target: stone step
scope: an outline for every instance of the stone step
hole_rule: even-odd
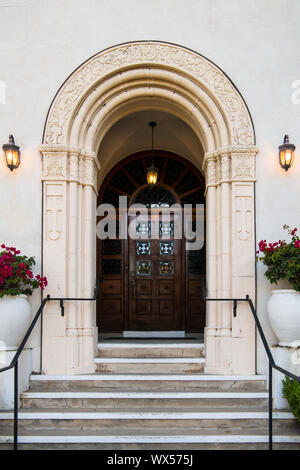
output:
[[[171,408],[143,409],[135,410],[107,408],[95,410],[74,408],[65,410],[57,409],[19,410],[19,429],[29,430],[72,429],[78,428],[92,430],[107,428],[115,429],[120,427],[127,428],[164,428],[167,424],[170,429],[189,428],[212,429],[216,432],[221,430],[244,429],[255,429],[268,430],[268,410],[251,409],[229,410],[221,408],[197,408],[182,408],[175,411]],[[291,412],[285,411],[273,412],[273,432],[287,429],[300,431],[300,425]],[[0,430],[12,430],[13,422],[13,412],[0,412]]]
[[[147,358],[164,357],[168,358],[176,357],[180,358],[185,357],[204,357],[204,344],[196,340],[183,341],[175,340],[171,343],[167,344],[159,340],[150,340],[152,341],[138,340],[133,341],[122,339],[124,340],[104,341],[98,344],[98,356],[100,357],[123,358],[121,357],[130,358],[128,357],[137,358]]]
[[[108,407],[128,407],[133,408],[155,406],[189,407],[210,406],[216,406],[233,408],[244,407],[262,407],[267,405],[268,399],[268,392],[254,392],[226,391],[186,391],[182,392],[178,391],[135,391],[129,390],[115,391],[103,389],[98,391],[87,389],[78,391],[29,391],[21,394],[21,399],[22,407],[27,408],[57,408],[62,407],[66,408],[75,407],[91,408]]]
[[[30,391],[73,390],[78,390],[84,388],[90,388],[101,389],[101,388],[122,390],[123,389],[130,389],[138,391],[143,390],[160,390],[171,389],[175,391],[192,390],[213,390],[262,391],[266,391],[266,376],[219,376],[198,374],[108,374],[99,374],[67,376],[56,376],[32,375],[30,381]]]
[[[181,373],[194,372],[194,373],[203,371],[205,363],[205,358],[188,357],[180,358],[182,357],[138,358],[127,357],[117,358],[104,358],[98,357],[94,359],[98,372],[117,373],[129,373],[135,372],[136,374],[141,373]]]
[[[24,430],[19,437],[20,448],[35,448],[52,449],[58,448],[71,449],[109,449],[113,450],[122,449],[130,450],[171,449],[190,450],[199,449],[250,449],[267,448],[268,436],[266,432],[259,429],[253,430],[242,430],[238,432],[228,430],[215,432],[211,430],[201,430],[197,428],[179,429],[159,429],[151,428],[145,429],[141,432],[140,428],[125,429],[121,428],[90,431],[83,431],[79,428],[74,430],[49,430],[35,432],[30,430]],[[283,448],[300,449],[300,435],[295,432],[290,432],[274,435],[274,448]],[[12,442],[12,436],[6,432],[1,432],[0,437],[1,448],[9,448],[8,444]]]

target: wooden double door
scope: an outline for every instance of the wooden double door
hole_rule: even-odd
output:
[[[152,213],[164,207],[169,208],[175,204],[183,208],[186,203],[192,205],[194,211],[197,204],[205,204],[205,183],[202,175],[192,164],[180,156],[159,150],[140,152],[128,157],[112,168],[102,184],[98,199],[98,205],[105,203],[116,207],[117,226],[123,213],[119,211],[119,196],[127,196],[128,211],[132,204],[141,204],[148,210],[148,220],[136,224],[133,235],[126,238],[119,238],[118,228],[114,239],[97,240],[97,274],[103,278],[97,306],[97,327],[103,332],[183,330],[187,332],[203,331],[205,323],[205,303],[202,296],[202,288],[205,276],[205,244],[200,250],[186,251],[186,240],[182,237],[177,237],[176,227],[178,213],[171,211],[169,223],[158,217],[152,221]],[[147,167],[153,162],[158,169],[158,182],[152,187],[146,184]],[[135,220],[129,216],[128,224]]]
[[[184,329],[184,309],[182,308],[184,300],[184,290],[182,286],[183,281],[182,276],[183,272],[182,265],[182,240],[174,238],[176,222],[173,215],[167,223],[157,216],[156,220],[149,222],[136,222],[136,228],[137,238],[129,240],[129,296],[128,329],[138,331],[180,330]],[[152,236],[156,224],[156,238]]]
[[[151,222],[137,224],[137,231],[142,232],[139,237],[122,240],[117,239],[98,241],[99,260],[98,264],[99,272],[103,279],[97,306],[97,323],[99,330],[103,332],[142,331],[177,331],[196,332],[203,331],[205,324],[205,303],[202,296],[202,287],[205,280],[205,245],[201,250],[194,252],[186,251],[186,239],[175,238],[174,219],[166,223],[159,221],[157,238],[150,237]]]

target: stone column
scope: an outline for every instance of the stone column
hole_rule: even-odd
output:
[[[206,260],[207,296],[211,298],[217,298],[217,210],[217,200],[216,177],[216,158],[214,154],[206,155],[206,164],[205,168],[206,180],[206,251]],[[217,307],[216,303],[207,302],[206,307],[205,349],[206,351],[206,366],[208,369],[214,365],[210,360],[214,360],[215,354],[213,353],[214,349],[218,322],[217,321]]]
[[[255,163],[257,150],[255,146],[248,148],[235,148],[231,149],[232,180],[232,195],[231,199],[232,207],[232,293],[233,297],[245,297],[248,293],[255,304],[255,203],[254,199],[255,169]],[[247,304],[240,303],[238,306],[237,316],[232,320],[232,367],[234,373],[238,373],[251,374],[255,373],[255,324]]]
[[[41,149],[43,160],[44,212],[44,274],[48,277],[49,283],[45,295],[49,294],[53,297],[92,297],[96,277],[95,273],[96,217],[96,184],[97,166],[96,155],[92,152],[83,152],[78,149],[70,149],[57,145],[43,145]],[[65,316],[62,317],[58,302],[49,302],[44,312],[43,333],[43,371],[47,374],[67,374],[88,373],[94,371],[94,351],[96,340],[96,325],[93,302],[87,302],[65,301]]]
[[[48,279],[48,285],[45,295],[49,294],[53,297],[57,297],[66,296],[67,288],[67,282],[65,274],[67,269],[67,189],[67,168],[68,148],[61,146],[52,146],[48,145],[42,147],[43,165],[43,172],[42,176],[43,186],[43,255],[44,273]],[[62,317],[59,313],[59,306],[57,302],[49,302],[44,310],[43,317],[43,334],[42,347],[43,371],[47,373],[64,373],[66,364],[62,368],[61,366],[66,360],[66,343],[65,339],[66,327],[66,317]]]
[[[84,297],[91,297],[93,296],[96,279],[96,212],[97,196],[95,190],[97,179],[97,174],[95,164],[95,155],[90,153],[86,153],[84,163],[84,182],[82,194],[82,219],[83,223],[82,227],[83,265],[82,263],[83,273],[83,282],[82,289]],[[89,367],[91,357],[94,357],[95,350],[98,340],[98,331],[96,325],[96,302],[85,302],[84,308],[81,319],[81,341],[82,363],[85,367]]]
[[[205,155],[204,166],[206,177],[207,235],[207,272],[208,298],[221,298],[244,297],[248,293],[254,301],[255,289],[254,200],[255,156],[257,151],[255,147],[248,148],[232,147]],[[205,371],[211,374],[251,374],[255,372],[255,333],[254,324],[251,313],[247,305],[240,303],[238,307],[238,318],[233,318],[232,302],[207,302],[207,324],[205,330],[206,364]]]

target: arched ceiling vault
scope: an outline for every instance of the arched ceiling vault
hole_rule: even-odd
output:
[[[155,121],[157,125],[154,130],[154,148],[171,152],[181,155],[190,161],[201,171],[203,156],[203,148],[198,138],[191,128],[182,120],[171,114],[152,109],[145,111],[137,112],[125,117],[112,126],[102,140],[98,153],[98,158],[101,168],[99,178],[99,183],[101,183],[104,177],[114,165],[128,155],[144,150],[151,149],[151,129],[148,124],[151,121]]]

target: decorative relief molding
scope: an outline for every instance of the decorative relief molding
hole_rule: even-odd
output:
[[[60,180],[68,182],[69,181],[74,181],[84,185],[91,185],[97,192],[97,174],[100,166],[95,153],[90,151],[85,151],[79,152],[78,148],[69,150],[63,146],[64,152],[62,152],[62,146],[41,146],[40,149],[42,154],[43,166],[43,172],[42,179],[48,181],[52,180],[53,181]]]
[[[226,154],[224,155],[222,155],[220,160],[221,172],[221,182],[231,181],[231,160],[230,155]]]
[[[84,159],[81,154],[78,160],[79,163],[78,172],[79,181],[83,181],[84,179]]]
[[[68,160],[68,179],[71,180],[75,181],[79,181],[79,161],[78,154],[70,153]]]
[[[48,240],[55,241],[59,240],[62,234],[63,226],[63,203],[64,205],[63,196],[63,184],[53,184],[50,183],[46,184],[45,199],[46,221],[46,235]]]
[[[83,184],[85,185],[89,185],[95,188],[97,188],[97,169],[94,160],[89,158],[90,159],[84,159],[83,162],[84,171]]]
[[[213,186],[217,184],[217,174],[216,159],[214,158],[209,158],[206,163],[205,170],[205,175],[206,187],[211,186]]]
[[[229,80],[220,69],[207,59],[196,53],[176,45],[148,41],[121,45],[102,52],[91,58],[75,71],[62,87],[56,97],[50,111],[46,126],[45,139],[46,144],[61,144],[66,141],[68,127],[73,113],[81,98],[96,87],[105,77],[124,68],[146,64],[154,68],[161,67],[175,69],[176,73],[183,73],[189,75],[192,79],[205,87],[222,105],[224,113],[231,128],[231,145],[246,145],[253,144],[254,138],[251,120],[246,107],[240,95]]]
[[[232,154],[232,180],[240,180],[244,181],[249,180],[254,181],[256,176],[255,165],[255,154]]]
[[[42,153],[61,152],[75,151],[75,150],[79,151],[81,150],[76,147],[69,148],[69,146],[63,145],[53,144],[55,145],[49,144],[41,144],[39,147],[40,152]]]
[[[93,328],[82,328],[78,331],[80,331],[80,335],[83,336],[91,336],[93,337],[95,332]]]
[[[203,167],[206,177],[206,186],[216,186],[223,182],[244,181],[255,181],[256,173],[256,154],[258,150],[257,147],[243,148],[243,153],[241,153],[241,148],[230,147],[227,149],[221,149],[215,152],[206,153],[204,157]],[[214,162],[215,170],[212,170],[212,161]]]
[[[207,152],[204,154],[204,158],[203,165],[204,165],[206,160],[211,158],[215,158],[219,157],[223,155],[230,155],[235,153],[244,154],[251,154],[255,155],[259,152],[259,148],[255,145],[237,145],[235,146],[230,146],[222,148],[219,148],[213,151]]]
[[[253,231],[252,222],[252,203],[253,201],[251,196],[241,196],[239,195],[235,197],[235,221],[236,233],[235,235],[237,240],[244,241],[252,241],[252,229]]]
[[[44,178],[55,179],[65,179],[67,175],[67,157],[66,153],[62,153],[58,152],[59,153],[47,153],[43,155],[43,174]]]
[[[221,162],[219,158],[217,158],[216,161],[216,184],[218,185],[220,183],[221,179]]]
[[[236,146],[230,146],[226,149],[220,149],[219,152],[220,153],[228,152],[232,154],[234,153],[251,154],[255,155],[259,152],[259,148],[255,145],[245,146],[238,145]]]

